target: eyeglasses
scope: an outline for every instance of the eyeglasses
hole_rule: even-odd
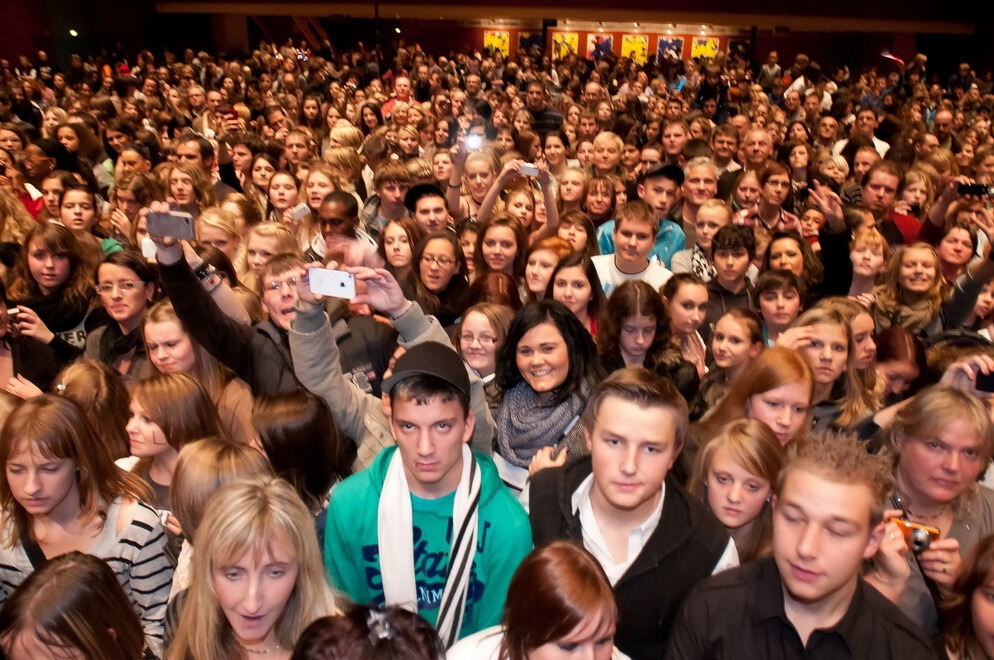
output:
[[[472,345],[474,341],[479,343],[482,346],[487,346],[495,344],[497,340],[496,337],[488,335],[482,335],[462,334],[460,337],[461,342],[467,345]]]
[[[291,290],[299,283],[297,282],[305,281],[305,278],[299,278],[296,276],[292,276],[284,280],[273,280],[266,283],[264,287],[266,291],[282,291],[285,286],[289,286]]]
[[[436,263],[439,267],[446,268],[451,266],[455,263],[455,259],[445,257],[429,255],[426,254],[421,256],[421,262],[427,264]]]
[[[116,288],[124,293],[130,293],[146,285],[146,283],[140,280],[133,280],[131,281],[122,281],[114,283],[103,283],[99,284],[94,287],[98,294],[103,295],[111,294]]]

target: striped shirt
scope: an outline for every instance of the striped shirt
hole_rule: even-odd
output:
[[[103,530],[87,553],[105,560],[114,572],[140,618],[148,646],[158,655],[162,652],[163,631],[166,606],[173,574],[173,569],[164,552],[167,540],[164,529],[155,510],[143,503],[131,501],[124,503],[127,520],[118,534],[117,522],[122,512],[122,499],[117,497],[107,509]],[[34,570],[22,544],[18,543],[14,548],[0,547],[0,607],[4,604],[7,598]]]

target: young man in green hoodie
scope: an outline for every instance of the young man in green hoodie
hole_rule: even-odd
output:
[[[533,548],[528,516],[502,483],[492,460],[484,454],[471,452],[467,444],[472,436],[476,417],[470,409],[470,382],[463,362],[452,348],[433,341],[414,346],[396,361],[392,375],[382,385],[390,400],[390,429],[396,446],[381,450],[369,468],[345,480],[334,490],[328,511],[324,550],[325,562],[335,586],[357,603],[405,606],[435,625],[447,647],[459,638],[499,623],[509,581],[520,560]]]

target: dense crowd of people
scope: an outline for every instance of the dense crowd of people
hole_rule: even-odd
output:
[[[964,64],[946,81],[928,71],[925,55],[861,70],[822,67],[801,53],[783,68],[774,52],[760,65],[731,52],[706,61],[548,58],[537,52],[438,53],[403,45],[392,51],[264,44],[245,57],[201,53],[76,56],[63,71],[43,53],[0,62],[0,647],[9,658],[325,659],[782,658],[994,658],[994,254],[993,78]],[[326,278],[348,293],[328,297]]]

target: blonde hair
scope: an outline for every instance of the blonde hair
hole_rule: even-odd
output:
[[[331,147],[324,153],[324,165],[318,162],[312,163],[309,175],[315,171],[321,172],[328,176],[336,187],[347,192],[354,192],[355,188],[354,182],[359,176],[363,166],[362,159],[356,151],[349,147]]]
[[[857,230],[854,234],[849,246],[850,251],[855,250],[862,246],[866,246],[879,250],[883,256],[885,263],[890,259],[891,255],[890,245],[884,236],[874,227],[864,227]]]
[[[347,147],[357,151],[362,145],[363,135],[361,130],[346,120],[339,120],[329,133],[329,142],[334,142],[341,146]]]
[[[218,229],[225,232],[233,237],[240,238],[233,215],[219,206],[211,206],[201,211],[199,216],[196,221],[198,240],[202,227],[210,227]]]
[[[0,241],[5,242],[23,244],[27,236],[36,223],[21,202],[11,193],[5,189],[0,189],[0,228]]]
[[[726,224],[731,224],[733,212],[729,204],[722,200],[714,198],[705,200],[700,206],[698,210],[717,210],[722,212],[726,218]]]
[[[785,450],[769,426],[762,422],[750,419],[737,419],[720,428],[717,435],[708,441],[697,455],[687,488],[708,507],[707,486],[708,476],[715,453],[719,450],[725,450],[733,461],[751,474],[767,481],[772,489],[776,483],[785,460]],[[737,548],[742,562],[769,555],[772,550],[772,531],[771,508],[767,502],[756,519],[751,537],[748,542]]]
[[[265,455],[255,447],[211,437],[189,443],[181,449],[175,466],[170,489],[170,508],[183,527],[185,537],[191,545],[195,543],[195,532],[200,523],[206,504],[210,497],[225,485],[238,479],[273,476],[272,469]]]
[[[909,404],[900,409],[890,427],[885,453],[892,457],[895,470],[900,463],[901,453],[897,443],[910,441],[923,442],[932,434],[958,421],[965,421],[975,429],[981,440],[978,463],[982,472],[994,455],[994,425],[983,402],[969,392],[950,386],[939,384],[927,388],[918,393]],[[954,511],[960,512],[979,494],[978,487],[974,482],[966,492],[953,503]]]
[[[849,387],[843,400],[842,411],[837,421],[840,426],[846,427],[854,425],[871,412],[878,410],[882,407],[882,392],[878,388],[878,378],[874,364],[860,370],[855,365],[851,354],[847,367],[847,383]],[[873,320],[872,312],[861,304],[847,297],[836,296],[822,299],[816,305],[814,309],[832,310],[839,313],[850,325],[861,314],[867,314]]]
[[[787,449],[787,458],[775,488],[776,495],[781,496],[788,476],[793,470],[805,470],[823,477],[834,482],[853,485],[859,484],[864,485],[870,490],[873,500],[870,507],[869,529],[875,527],[882,519],[886,504],[893,487],[892,471],[887,461],[879,455],[869,454],[863,445],[854,434],[828,431],[814,432],[802,441],[792,443]]]
[[[925,302],[928,314],[933,319],[939,311],[940,307],[951,292],[951,287],[946,283],[942,274],[940,261],[934,247],[924,242],[919,241],[910,245],[901,246],[893,254],[883,275],[881,285],[874,288],[875,302],[876,308],[888,316],[896,314],[902,305],[906,305],[908,301],[904,299],[904,291],[900,284],[900,272],[904,256],[911,250],[925,250],[930,254],[933,260],[935,275],[934,283],[921,297]]]
[[[298,241],[291,229],[282,223],[272,222],[263,222],[252,227],[246,234],[243,244],[245,249],[236,256],[235,268],[240,278],[241,283],[257,294],[261,294],[261,285],[257,278],[248,266],[247,259],[247,253],[251,240],[256,237],[263,238],[273,238],[277,241],[276,249],[273,254],[290,253],[299,253]],[[242,276],[242,272],[246,273],[243,280]]]
[[[310,513],[291,486],[285,481],[275,478],[261,478],[253,480],[239,480],[226,485],[209,499],[198,529],[210,531],[202,534],[193,557],[191,581],[175,638],[166,655],[169,660],[211,660],[236,657],[240,650],[237,640],[217,601],[213,585],[214,568],[250,553],[258,558],[280,541],[286,543],[298,570],[294,589],[275,625],[275,637],[284,648],[291,649],[307,625],[318,618],[339,613],[337,599],[328,584]]]

